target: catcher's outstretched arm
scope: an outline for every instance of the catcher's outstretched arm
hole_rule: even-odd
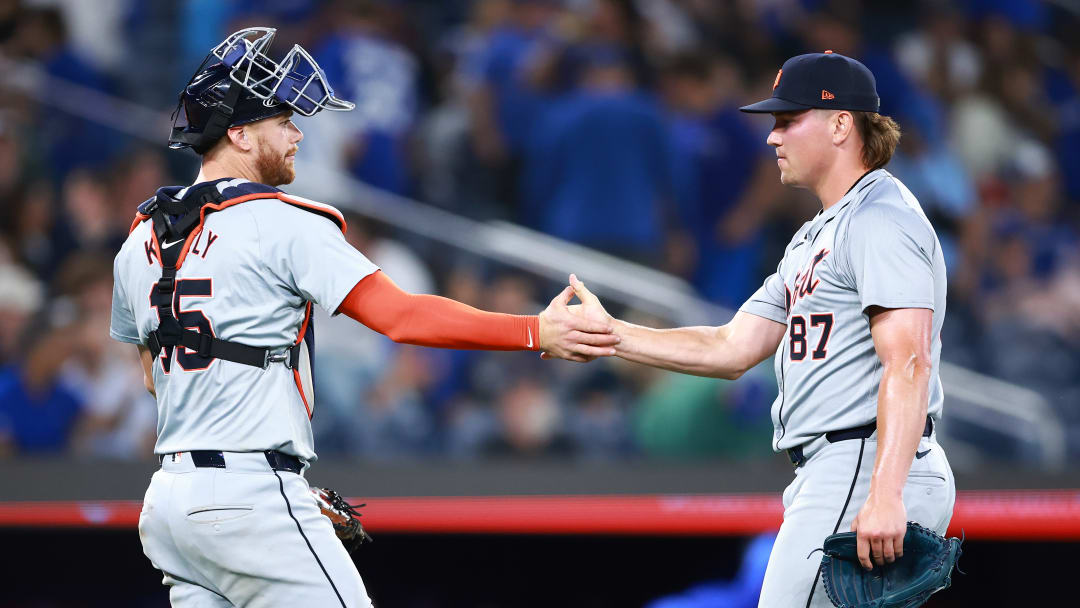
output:
[[[537,350],[539,346],[539,321],[537,316],[512,315],[482,311],[451,299],[432,295],[411,294],[403,290],[380,270],[359,281],[339,307],[338,312],[343,313],[397,342],[425,346],[466,349],[505,350]]]

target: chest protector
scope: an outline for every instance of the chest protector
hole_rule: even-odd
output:
[[[345,224],[343,217],[332,207],[286,195],[275,188],[251,182],[217,180],[186,188],[163,188],[152,198],[141,204],[131,230],[144,221],[150,221],[154,244],[162,269],[162,275],[152,292],[152,303],[159,309],[160,325],[148,335],[147,345],[156,359],[163,348],[181,346],[205,358],[217,358],[265,369],[271,362],[282,362],[290,369],[296,369],[305,341],[299,340],[283,352],[274,353],[278,348],[260,348],[218,338],[211,334],[182,327],[176,316],[173,305],[175,299],[176,275],[191,245],[190,240],[201,229],[207,214],[251,200],[273,198],[332,219],[344,232]],[[226,197],[225,190],[239,196]]]

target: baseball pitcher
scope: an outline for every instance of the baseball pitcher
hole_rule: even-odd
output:
[[[874,76],[861,62],[829,51],[790,58],[778,73],[771,98],[742,108],[746,112],[771,113],[776,121],[767,141],[775,150],[782,183],[811,190],[822,202],[822,210],[795,233],[775,271],[725,326],[656,330],[615,321],[615,334],[622,340],[607,351],[628,360],[689,374],[734,379],[772,354],[780,392],[772,408],[774,450],[786,452],[795,468],[795,478],[783,493],[784,520],[770,558],[759,605],[764,608],[830,606],[819,579],[820,552],[826,537],[840,531],[857,531],[858,557],[864,568],[891,563],[903,555],[906,524],[910,519],[942,535],[950,522],[955,498],[955,483],[946,455],[936,440],[935,427],[942,414],[942,390],[938,374],[946,291],[945,265],[937,236],[912,193],[885,169],[901,134],[893,120],[880,114]],[[598,301],[573,274],[570,281],[584,304],[577,312],[600,322],[611,320]]]

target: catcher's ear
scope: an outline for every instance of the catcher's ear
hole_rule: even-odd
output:
[[[253,144],[246,129],[245,130],[246,125],[241,125],[228,128],[226,135],[234,145],[244,151],[251,151]]]

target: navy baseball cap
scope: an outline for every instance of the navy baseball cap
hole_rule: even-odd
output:
[[[777,74],[771,98],[739,108],[742,112],[765,113],[795,111],[816,108],[871,112],[878,113],[880,105],[875,78],[868,68],[859,61],[827,50],[823,53],[814,53],[795,56],[787,60]]]

